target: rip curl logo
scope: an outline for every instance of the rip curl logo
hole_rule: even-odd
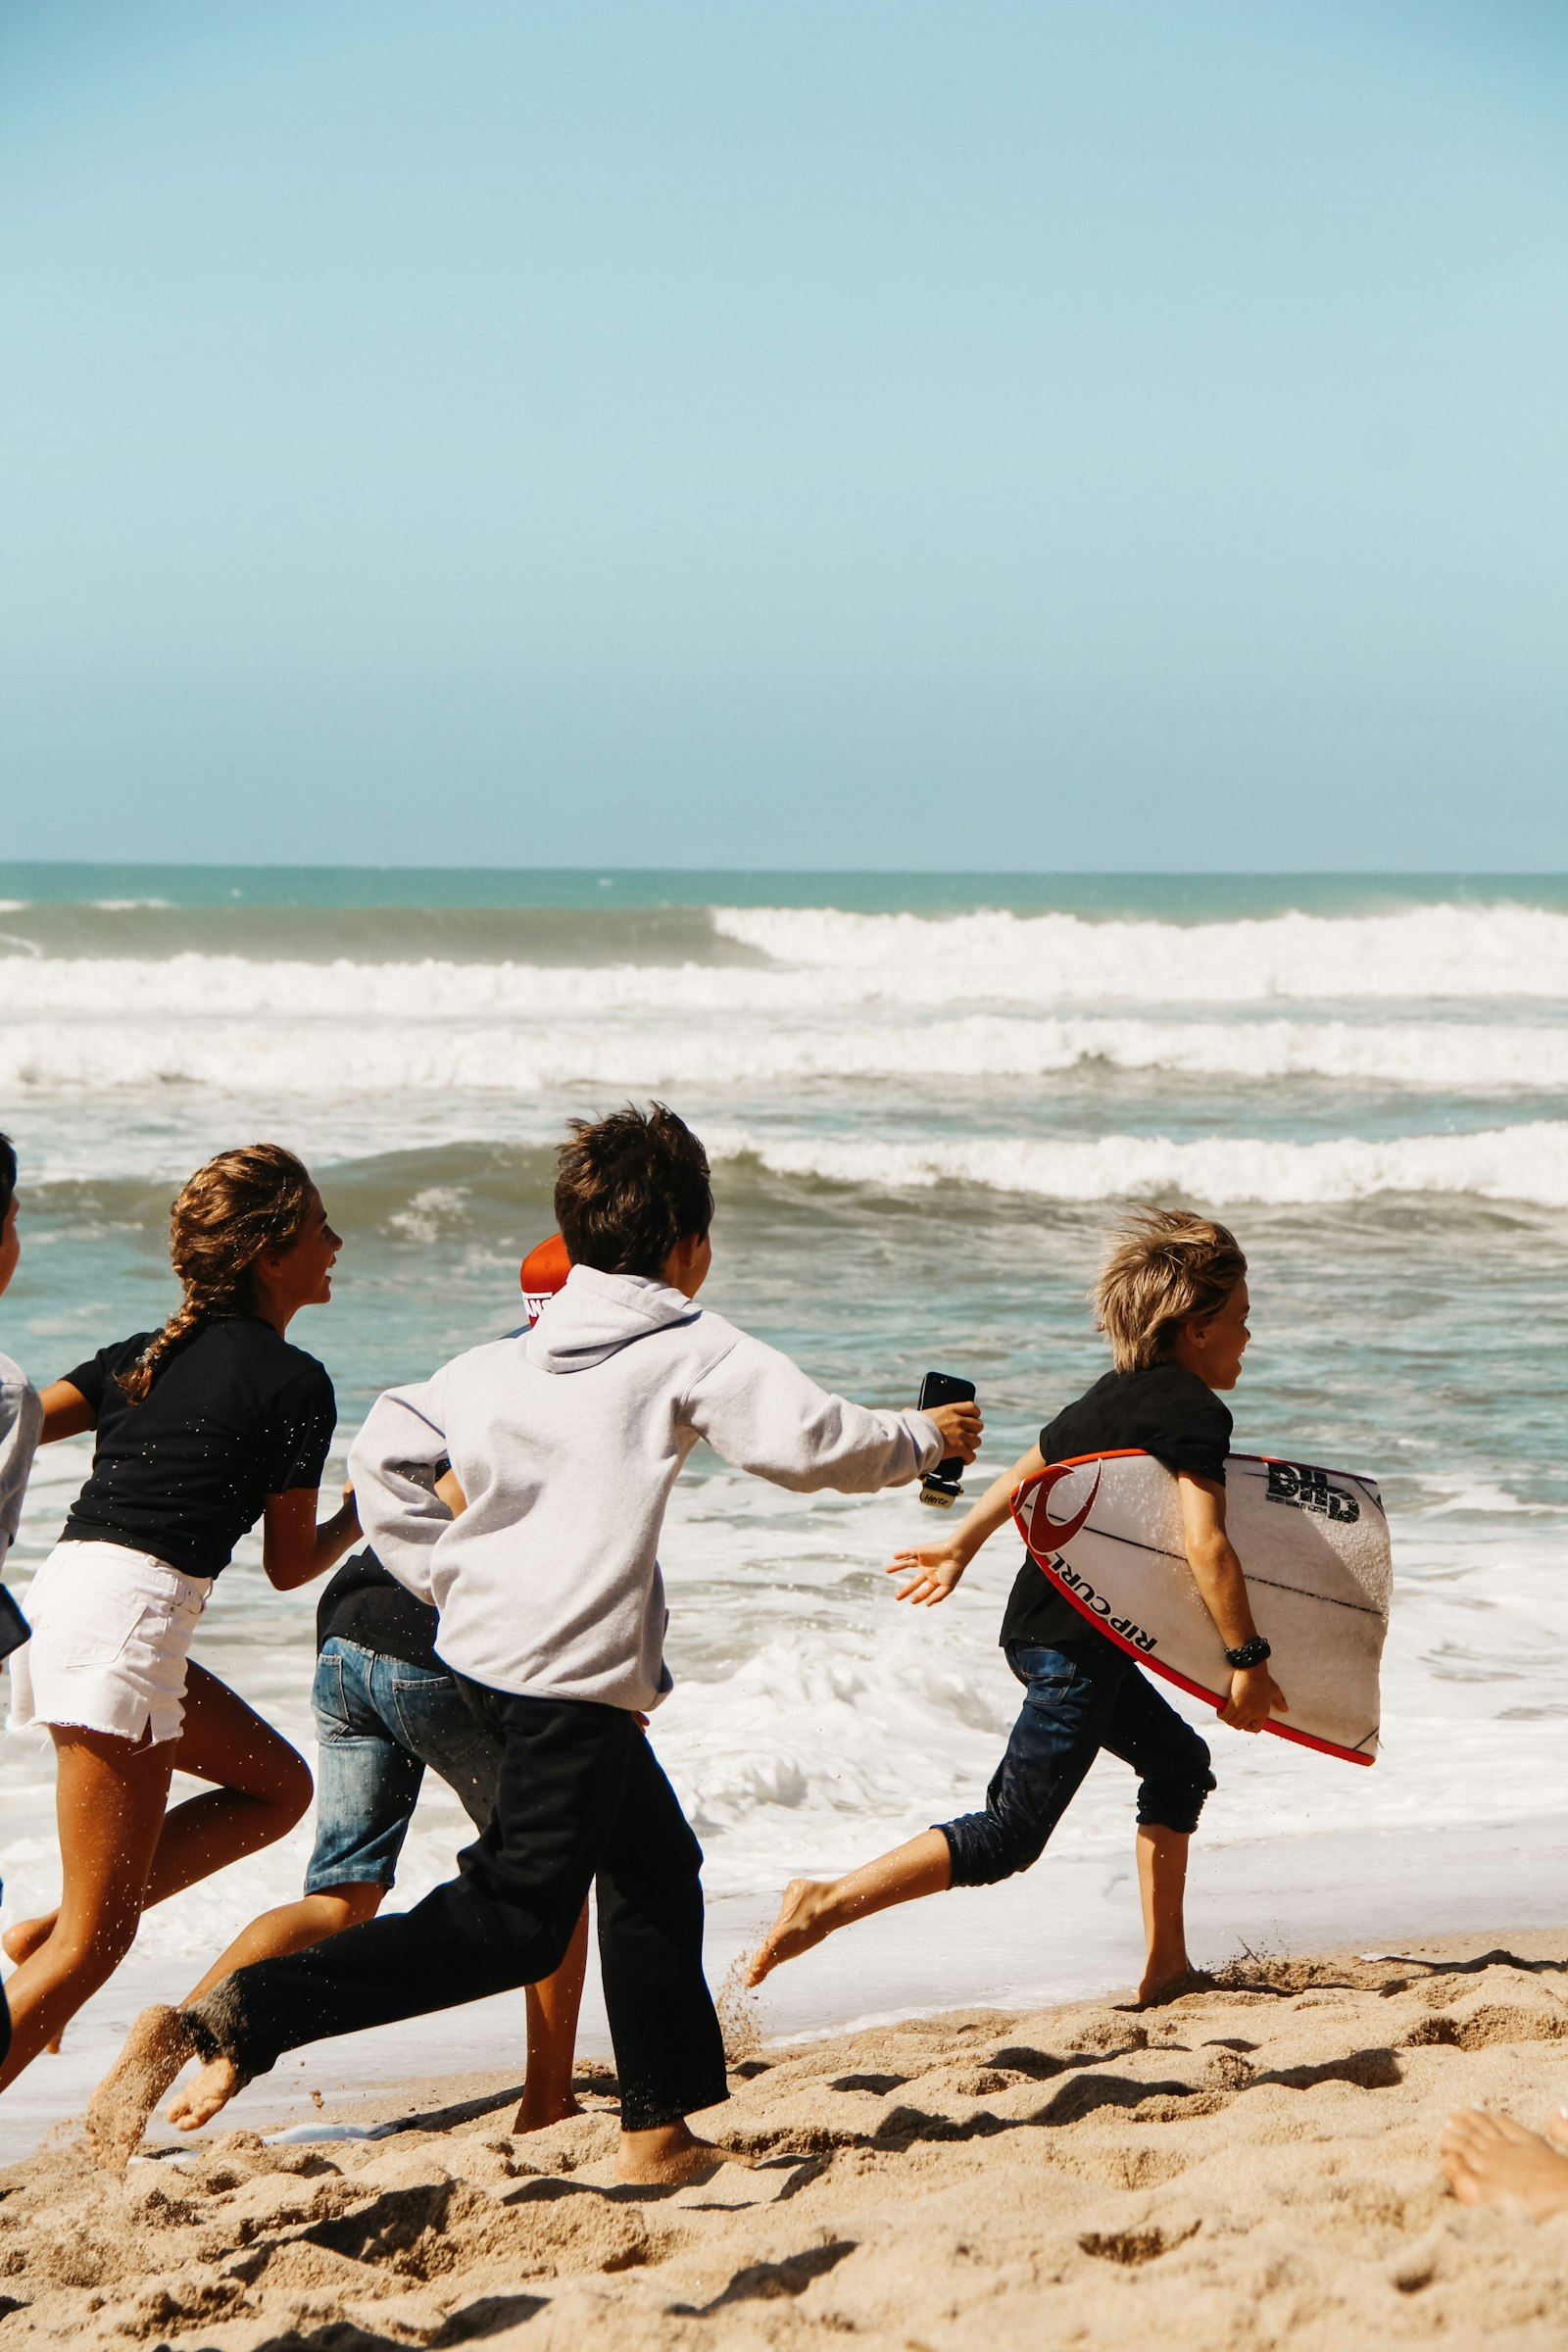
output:
[[[1110,1612],[1111,1604],[1080,1574],[1058,1556],[1049,1562],[1051,1573],[1078,1598],[1085,1607],[1106,1622],[1108,1629],[1115,1632],[1146,1654],[1154,1651],[1157,1639],[1127,1617],[1113,1617]]]
[[[1267,1500],[1326,1515],[1335,1521],[1348,1524],[1357,1521],[1360,1515],[1359,1501],[1347,1491],[1330,1485],[1326,1473],[1322,1469],[1271,1460],[1267,1465]]]

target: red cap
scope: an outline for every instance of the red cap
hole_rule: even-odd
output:
[[[564,1285],[571,1264],[563,1237],[557,1233],[528,1252],[521,1264],[519,1279],[531,1325],[536,1322],[548,1299]]]

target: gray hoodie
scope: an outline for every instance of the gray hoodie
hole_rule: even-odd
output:
[[[657,1548],[671,1485],[701,1436],[729,1462],[793,1490],[865,1492],[911,1480],[942,1456],[942,1433],[928,1415],[865,1409],[817,1388],[790,1359],[658,1281],[575,1267],[531,1331],[467,1351],[424,1383],[387,1392],[375,1403],[349,1455],[363,1529],[392,1575],[440,1611],[439,1655],[461,1674],[505,1691],[652,1709],[672,1686],[662,1652],[667,1615]],[[468,1505],[455,1522],[431,1491],[432,1468],[449,1455]]]

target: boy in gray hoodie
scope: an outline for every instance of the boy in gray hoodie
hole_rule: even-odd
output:
[[[89,2136],[101,2163],[122,2167],[157,2100],[190,2057],[206,2063],[169,2112],[180,2128],[197,2129],[286,2049],[536,1983],[559,1966],[590,1885],[597,1883],[601,1969],[620,2085],[623,2179],[678,2180],[713,2157],[684,2121],[727,2096],[721,2035],[702,1968],[701,1851],[640,1722],[672,1687],[662,1651],[667,1613],[656,1552],[673,1480],[702,1437],[728,1461],[796,1491],[867,1492],[914,1479],[944,1456],[975,1457],[982,1424],[972,1404],[909,1413],[868,1410],[823,1392],[784,1356],[695,1304],[710,1263],[711,1190],[703,1147],[673,1112],[657,1105],[574,1126],[562,1152],[555,1205],[573,1270],[531,1333],[472,1349],[418,1386],[386,1393],[373,1408],[349,1457],[363,1527],[388,1570],[440,1612],[439,1653],[504,1747],[495,1816],[450,1881],[404,1916],[379,1918],[305,1952],[240,1969],[187,2008],[144,2011],[88,2113]],[[433,1465],[449,1458],[466,1505],[455,1520],[431,1494]]]

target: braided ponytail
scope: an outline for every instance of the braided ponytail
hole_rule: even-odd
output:
[[[264,1251],[286,1249],[302,1231],[313,1181],[297,1156],[280,1146],[261,1144],[220,1153],[192,1175],[173,1203],[171,1220],[172,1264],[183,1287],[183,1300],[130,1370],[117,1376],[121,1387],[133,1403],[144,1400],[163,1365],[176,1348],[213,1317],[244,1313],[250,1305],[250,1270]]]

